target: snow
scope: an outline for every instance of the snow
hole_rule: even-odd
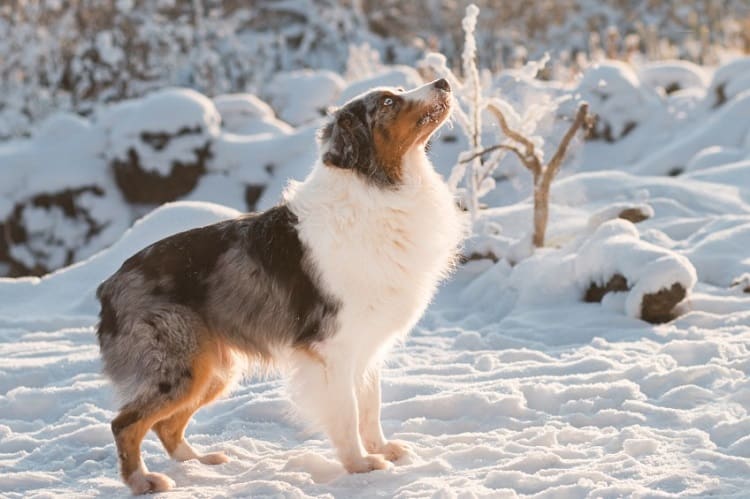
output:
[[[638,231],[632,223],[622,220],[614,220],[602,224],[577,250],[574,263],[575,279],[583,289],[592,282],[604,285],[615,273],[624,276],[631,287],[625,298],[625,314],[631,317],[639,318],[644,295],[657,292],[676,283],[688,290],[692,289],[697,280],[695,269],[687,258],[650,243],[640,241]]]
[[[577,87],[576,92],[580,94],[581,98],[589,103],[592,112],[598,115],[602,123],[597,124],[597,129],[612,140],[617,140],[627,134],[632,128],[637,126],[643,117],[661,110],[656,92],[651,88],[644,86],[633,69],[627,64],[617,61],[607,61],[595,65],[585,72]]]
[[[357,80],[352,82],[343,89],[337,100],[337,105],[342,105],[357,96],[373,88],[382,86],[407,88],[413,88],[422,84],[422,80],[417,71],[410,67],[404,66],[385,67],[385,70],[369,77]]]
[[[703,121],[695,122],[692,127],[685,127],[680,137],[670,142],[657,152],[649,156],[633,166],[633,170],[640,173],[653,174],[667,174],[671,169],[678,168],[683,170],[692,158],[703,150],[706,144],[735,147],[741,146],[750,129],[750,122],[744,118],[750,114],[750,91],[746,91],[721,107],[707,119]],[[732,123],[728,128],[727,123]]]
[[[222,129],[232,133],[243,135],[253,135],[261,133],[288,134],[294,129],[288,124],[276,118],[274,111],[269,105],[254,95],[245,93],[246,94],[230,94],[217,96],[212,100],[221,116],[222,124]]]
[[[214,467],[169,461],[155,436],[149,434],[142,449],[151,469],[170,475],[178,484],[171,497],[257,496],[264,497],[606,497],[745,496],[750,488],[750,123],[750,82],[746,57],[716,68],[675,62],[635,64],[602,61],[571,85],[531,79],[539,64],[494,75],[479,74],[488,96],[499,101],[513,126],[523,127],[540,146],[557,143],[540,115],[569,116],[565,108],[587,99],[611,136],[577,143],[552,186],[547,247],[535,250],[530,245],[532,206],[529,174],[510,155],[496,156],[495,189],[486,196],[463,255],[472,256],[443,287],[412,334],[390,354],[383,375],[383,422],[386,435],[407,442],[413,451],[389,470],[346,476],[326,439],[293,419],[281,379],[248,377],[232,393],[197,414],[186,433],[199,450],[224,449],[233,461]],[[210,99],[192,90],[167,88],[130,101],[101,106],[87,118],[58,112],[34,128],[30,137],[0,144],[0,226],[12,218],[16,208],[32,242],[7,249],[16,259],[32,264],[51,238],[76,249],[74,264],[40,277],[0,280],[0,496],[129,496],[119,478],[109,423],[118,410],[112,388],[102,375],[95,333],[98,310],[95,287],[135,251],[169,234],[232,217],[247,209],[246,187],[258,189],[257,209],[274,206],[289,178],[304,179],[317,154],[315,135],[325,110],[375,85],[413,86],[422,76],[412,68],[384,65],[357,79],[324,71],[282,73],[257,93],[226,94]],[[126,204],[113,178],[109,161],[135,148],[148,169],[162,173],[208,142],[212,155],[194,190],[159,208]],[[100,187],[104,195],[81,194],[77,203],[108,225],[95,239],[84,241],[84,228],[65,217],[62,208],[41,209],[31,199],[88,185]],[[657,325],[640,320],[644,297],[676,283],[688,292],[671,322]],[[460,124],[446,127],[433,139],[431,154],[438,170],[447,177],[459,154],[470,149]],[[617,273],[624,277],[628,289],[607,292],[598,304],[583,302],[590,285],[604,286]],[[201,134],[180,136],[159,152],[142,140],[142,132],[173,134],[199,126]],[[484,116],[481,142],[486,146],[501,140],[491,116]],[[445,59],[434,53],[422,67],[447,71]],[[63,266],[62,249],[45,256],[50,268]],[[682,88],[665,96],[664,89],[675,82]],[[719,86],[726,102],[716,105]]]
[[[644,64],[642,67],[638,68],[638,76],[641,81],[655,88],[660,88],[664,90],[671,89],[670,93],[675,91],[694,88],[703,90],[708,86],[709,78],[705,69],[698,65],[687,61],[658,61]]]
[[[550,304],[538,310],[518,308],[499,321],[488,319],[494,308],[461,299],[461,290],[486,274],[485,264],[475,263],[466,266],[443,290],[414,334],[393,352],[383,382],[385,432],[412,444],[413,454],[390,470],[362,475],[344,475],[324,438],[306,433],[300,424],[286,416],[289,407],[279,380],[256,380],[244,383],[228,397],[199,412],[187,432],[199,449],[225,449],[234,460],[218,467],[169,461],[152,435],[145,440],[144,453],[152,469],[169,473],[179,487],[169,496],[188,497],[214,495],[392,497],[470,493],[476,496],[509,497],[532,494],[554,497],[606,496],[741,495],[748,485],[747,434],[750,418],[747,413],[750,315],[720,318],[708,327],[686,315],[682,323],[654,329],[587,304]],[[116,246],[89,261],[38,281],[1,281],[0,334],[2,338],[0,415],[0,461],[9,471],[0,478],[0,491],[9,497],[50,493],[85,497],[106,494],[124,498],[128,494],[117,478],[115,454],[108,426],[116,408],[108,384],[100,376],[98,354],[93,337],[96,307],[91,284],[105,275],[133,251],[168,233],[232,216],[234,212],[210,205],[181,203],[162,208],[137,224]]]
[[[746,152],[739,148],[733,147],[711,146],[703,149],[692,157],[688,162],[685,169],[688,174],[701,170],[723,165],[737,161],[744,158]],[[688,175],[694,177],[694,175]]]
[[[723,104],[719,98],[719,91],[720,87],[725,100],[731,100],[737,97],[739,93],[747,89],[750,84],[750,56],[733,60],[722,66],[715,71],[709,87],[709,93],[712,94],[712,103],[714,107]]]
[[[42,191],[52,192],[85,184],[108,186],[113,184],[106,174],[103,163],[100,158],[104,147],[104,133],[85,119],[67,114],[55,114],[43,122],[38,133],[28,140],[7,142],[0,145],[0,216],[4,218],[12,208],[12,202]],[[63,133],[65,129],[69,130],[67,134]]]
[[[174,162],[187,163],[194,162],[195,150],[204,145],[208,138],[218,135],[221,117],[214,104],[211,100],[199,93],[189,89],[167,88],[147,95],[141,100],[126,101],[102,113],[98,118],[101,127],[109,131],[108,138],[107,156],[110,160],[115,159],[125,160],[133,150],[136,154],[142,169],[159,173],[164,177],[171,172]],[[165,134],[174,136],[164,144],[148,141],[144,134]]]
[[[265,88],[265,94],[270,104],[277,112],[281,119],[295,126],[301,125],[316,120],[325,115],[326,109],[338,96],[345,85],[344,79],[335,73],[328,71],[299,70],[286,73],[279,73],[271,80]]]

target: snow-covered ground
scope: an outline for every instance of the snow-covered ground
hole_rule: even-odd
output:
[[[413,453],[392,469],[361,475],[345,475],[325,438],[310,433],[288,416],[290,407],[279,379],[256,379],[245,382],[228,397],[199,412],[187,430],[190,440],[202,449],[225,449],[232,462],[215,467],[170,461],[153,435],[144,442],[144,455],[151,469],[168,473],[179,486],[169,497],[327,497],[604,497],[745,496],[750,488],[750,298],[702,283],[691,299],[689,312],[668,325],[653,326],[608,307],[553,296],[529,301],[527,288],[506,263],[485,260],[464,265],[442,291],[412,336],[394,351],[383,377],[384,427],[387,434],[411,443]],[[161,208],[136,224],[116,245],[84,262],[43,278],[0,281],[0,494],[4,497],[124,497],[129,494],[117,475],[116,454],[108,424],[117,411],[110,386],[101,375],[94,329],[98,308],[94,295],[95,285],[136,249],[171,232],[233,216],[236,211],[203,203],[178,203]]]
[[[663,497],[686,496],[748,497],[750,483],[750,59],[744,57],[712,69],[674,61],[633,66],[612,62],[591,66],[574,85],[534,80],[535,67],[481,75],[485,98],[501,99],[510,125],[524,131],[549,155],[560,133],[550,117],[570,116],[575,104],[584,99],[599,116],[591,140],[578,143],[553,186],[546,248],[531,252],[530,176],[513,157],[499,153],[487,158],[497,164],[464,254],[471,259],[445,284],[413,334],[393,351],[383,377],[385,433],[410,443],[413,453],[390,470],[346,476],[325,439],[292,420],[281,380],[248,378],[231,395],[198,413],[187,433],[199,449],[224,449],[233,461],[216,467],[170,461],[153,435],[144,442],[144,456],[152,470],[168,473],[178,484],[171,497],[251,496],[256,497]],[[231,94],[210,99],[186,89],[164,89],[143,98],[103,107],[87,119],[58,113],[36,129],[30,138],[0,144],[0,273],[61,269],[42,278],[0,279],[0,497],[127,496],[118,474],[109,424],[117,409],[111,388],[102,376],[94,332],[98,310],[93,290],[132,253],[167,234],[234,216],[241,210],[272,207],[288,178],[303,178],[316,156],[315,134],[326,108],[378,84],[413,86],[423,77],[413,67],[384,66],[363,79],[346,79],[329,71],[278,73],[264,101],[254,94]],[[469,149],[462,119],[470,102],[456,80],[457,118],[434,138],[431,154],[437,169],[448,178],[460,153]],[[670,289],[681,303],[648,323],[650,303]],[[491,116],[483,116],[482,142],[487,146],[502,140]],[[421,67],[441,72],[439,56]]]

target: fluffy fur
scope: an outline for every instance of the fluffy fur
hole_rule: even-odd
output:
[[[174,484],[167,476],[148,472],[140,456],[140,442],[152,427],[173,459],[197,459],[209,465],[227,461],[222,453],[200,455],[183,438],[191,414],[226,391],[237,372],[239,355],[263,364],[283,367],[289,379],[290,395],[302,413],[328,435],[345,469],[352,473],[384,468],[407,452],[404,444],[386,439],[381,429],[379,363],[391,344],[411,329],[429,302],[438,283],[452,267],[464,228],[450,191],[433,169],[423,149],[428,139],[450,113],[450,87],[442,79],[409,92],[379,88],[355,99],[336,111],[320,134],[321,158],[304,183],[291,183],[280,205],[268,211],[177,234],[149,246],[126,261],[98,290],[102,308],[98,335],[106,374],[110,377],[126,402],[112,424],[123,478],[134,493],[167,490]]]

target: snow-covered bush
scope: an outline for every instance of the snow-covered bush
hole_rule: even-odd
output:
[[[585,301],[601,301],[606,298],[611,305],[622,306],[626,315],[655,323],[666,322],[674,318],[674,307],[685,298],[697,281],[695,268],[686,257],[642,240],[633,224],[625,220],[619,219],[606,222],[597,228],[592,235],[586,238],[574,254],[574,270],[576,282],[585,290]],[[619,293],[619,296],[606,296],[610,293]]]
[[[90,122],[74,115],[56,113],[45,121],[28,140],[13,142],[0,147],[0,268],[7,275],[40,275],[88,257],[115,241],[132,221],[131,211],[120,195],[102,159],[105,144],[104,135]]]
[[[591,61],[596,62],[605,57],[632,60],[641,54],[650,59],[687,59],[704,64],[714,64],[731,50],[742,51],[748,38],[748,3],[744,0],[689,2],[640,0],[607,2],[587,0],[548,1],[544,0],[473,0],[482,12],[477,25],[477,47],[486,65],[494,71],[509,67],[518,67],[549,52],[557,58],[567,58],[572,66],[584,67]],[[439,49],[455,65],[458,61],[462,45],[461,20],[456,11],[463,10],[468,2],[446,2],[442,0],[431,0],[427,2],[405,2],[398,0],[363,0],[363,6],[371,27],[376,33],[399,38],[405,43],[417,37],[430,49]]]
[[[336,100],[345,85],[344,80],[338,75],[330,71],[300,70],[276,75],[265,88],[264,93],[269,103],[281,119],[295,126],[301,125],[318,119],[326,114],[328,106]]]
[[[89,113],[100,103],[132,98],[169,85],[187,86],[212,96],[222,93],[259,89],[279,71],[312,67],[342,70],[347,58],[349,44],[369,42],[381,48],[387,45],[371,35],[360,12],[342,7],[335,0],[296,0],[292,2],[257,2],[247,5],[228,0],[162,1],[138,0],[105,1],[99,0],[71,0],[48,2],[33,1],[0,4],[0,51],[3,55],[0,67],[0,138],[25,134],[33,122],[60,108]]]
[[[588,137],[593,140],[601,139],[610,142],[619,140],[634,130],[642,120],[649,118],[655,113],[661,112],[663,108],[655,91],[651,88],[644,86],[635,71],[627,64],[617,61],[607,61],[595,65],[585,71],[575,91],[584,100],[589,103],[592,112],[598,117]]]
[[[618,218],[606,222],[589,232],[584,232],[561,248],[537,252],[508,269],[505,281],[496,285],[502,289],[509,288],[516,297],[516,306],[533,307],[579,302],[601,302],[602,306],[630,317],[653,323],[662,323],[672,320],[680,311],[677,307],[689,294],[697,281],[695,268],[685,256],[643,240],[632,223]]]
[[[238,94],[226,94],[215,97],[213,101],[221,117],[221,128],[228,132],[244,135],[253,135],[261,133],[286,134],[293,132],[293,127],[287,123],[277,118],[272,108],[266,103],[253,94],[245,93]]]
[[[351,99],[375,87],[382,86],[400,87],[406,89],[413,88],[422,84],[423,80],[417,71],[411,67],[396,65],[384,69],[366,77],[353,80],[346,86],[338,97],[336,104],[342,105]]]
[[[737,91],[735,96],[719,106],[715,106],[715,95],[711,92],[707,93],[700,106],[695,106],[695,112],[686,126],[682,127],[680,135],[676,137],[665,135],[671,139],[665,144],[654,144],[656,146],[646,157],[632,165],[632,170],[639,173],[654,175],[681,174],[690,166],[696,168],[690,162],[709,146],[719,146],[728,150],[739,149],[737,156],[743,157],[742,150],[750,152],[748,145],[750,134],[750,122],[747,118],[750,112],[750,79],[746,79],[744,91]],[[660,132],[659,128],[652,127],[651,131],[655,134]]]
[[[746,57],[736,59],[722,66],[715,72],[708,89],[711,107],[717,107],[721,106],[728,101],[733,99],[741,92],[750,87],[750,57]]]
[[[27,134],[32,124],[56,109],[90,113],[100,104],[139,96],[167,85],[188,86],[210,96],[232,92],[259,92],[277,72],[314,68],[342,72],[349,62],[356,78],[366,77],[367,67],[381,62],[413,65],[427,50],[442,52],[453,68],[460,63],[463,34],[459,12],[466,3],[435,0],[429,2],[310,0],[242,3],[235,0],[123,0],[115,1],[89,0],[0,2],[0,117],[0,139]],[[556,56],[556,68],[544,73],[571,76],[605,56],[636,62],[642,53],[650,59],[680,58],[714,64],[743,49],[747,35],[740,20],[749,18],[746,0],[725,0],[718,9],[715,2],[700,2],[687,8],[675,8],[680,3],[647,1],[606,3],[578,0],[554,3],[547,0],[509,0],[501,5],[492,0],[476,0],[483,13],[476,26],[477,47],[485,65],[494,71],[507,67],[518,67],[549,52]]]
[[[212,140],[219,134],[221,118],[212,101],[199,93],[186,89],[165,89],[150,94],[144,98],[127,101],[114,106],[99,116],[99,125],[107,131],[108,144],[105,150],[105,158],[113,171],[117,184],[128,201],[136,203],[161,203],[173,200],[191,191],[209,167]]]
[[[687,163],[685,169],[686,173],[696,172],[702,170],[738,161],[745,158],[750,152],[744,151],[739,147],[712,145],[701,150],[692,157]]]
[[[688,89],[695,89],[704,90],[708,84],[708,78],[706,70],[702,67],[694,63],[687,61],[656,61],[654,62],[648,62],[636,68],[638,76],[642,83],[656,89],[660,89],[665,94],[671,94],[678,91]]]
[[[93,184],[54,192],[37,194],[29,198],[18,201],[10,214],[0,225],[4,236],[0,249],[0,261],[4,260],[9,267],[8,274],[12,276],[41,275],[81,260],[97,252],[112,242],[112,237],[102,237],[103,230],[114,223],[122,230],[127,225],[114,220],[126,217],[112,209],[112,198],[100,187]]]
[[[492,81],[481,77],[477,64],[475,31],[479,10],[473,3],[467,8],[463,24],[465,34],[463,58],[464,82],[460,81],[447,67],[445,58],[439,54],[430,54],[423,62],[423,69],[447,78],[455,88],[453,95],[458,105],[454,106],[454,114],[469,142],[470,150],[461,155],[451,174],[449,184],[455,188],[463,179],[464,188],[459,190],[463,204],[470,213],[473,221],[478,218],[479,199],[495,188],[493,173],[499,166],[505,152],[511,152],[532,173],[534,207],[532,243],[536,247],[543,246],[548,217],[549,193],[552,181],[562,165],[568,147],[579,128],[588,124],[588,107],[585,102],[579,106],[572,123],[559,142],[548,161],[544,163],[541,137],[527,136],[508,125],[507,114],[519,121],[519,116],[509,103],[498,97],[485,98],[483,86]],[[493,116],[506,141],[486,149],[481,148],[484,126],[483,115],[486,111]],[[545,110],[551,111],[561,102],[542,98],[531,108],[538,117],[532,124],[537,124]],[[546,63],[546,56],[541,63],[527,63],[528,78],[533,78]],[[499,151],[488,159],[483,161],[484,155]]]

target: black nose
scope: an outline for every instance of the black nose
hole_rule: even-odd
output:
[[[447,80],[443,78],[440,79],[434,82],[434,84],[435,88],[448,92],[452,91],[451,90],[450,86]]]

